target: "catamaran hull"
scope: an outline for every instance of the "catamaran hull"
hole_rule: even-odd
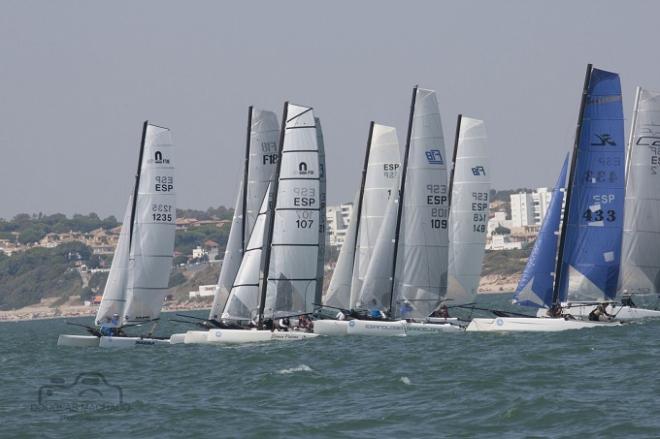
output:
[[[446,323],[417,322],[416,322],[409,322],[405,324],[406,331],[406,335],[410,336],[430,334],[436,333],[457,332],[462,331],[464,328],[456,324]]]
[[[605,311],[614,316],[613,320],[620,321],[632,321],[655,318],[660,318],[660,311],[656,310],[618,305],[608,305]],[[588,319],[589,314],[595,309],[596,305],[573,305],[565,307],[564,311],[574,317],[580,319]],[[546,309],[540,309],[536,312],[538,317],[546,317]]]
[[[183,338],[183,343],[188,344],[203,344],[207,343],[207,339],[210,331],[196,331],[198,330],[192,331],[192,330],[186,332]]]
[[[387,336],[406,336],[406,324],[405,320],[397,321],[358,320],[351,320],[348,322],[347,335]]]
[[[289,341],[304,340],[310,338],[318,337],[318,334],[298,331],[281,331],[259,330],[223,329],[213,329],[207,332],[207,338],[205,343],[216,344],[235,344],[252,343],[274,341]]]
[[[567,320],[562,318],[505,317],[491,318],[476,318],[471,321],[465,331],[472,332],[556,332],[579,329],[600,327],[619,326],[620,322],[593,322],[581,320]]]
[[[58,346],[79,347],[98,347],[99,345],[100,337],[89,335],[70,335],[64,334],[59,336],[57,344]]]
[[[349,321],[345,320],[336,320],[324,319],[314,321],[314,333],[316,334],[328,336],[346,336],[349,324]]]
[[[101,336],[99,342],[99,347],[104,348],[130,348],[142,346],[159,346],[170,345],[169,339],[158,339],[142,337],[127,337],[105,336]]]
[[[170,344],[182,344],[185,342],[185,338],[187,333],[175,333],[170,336]]]

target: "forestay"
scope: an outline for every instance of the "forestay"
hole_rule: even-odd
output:
[[[447,295],[445,300],[448,304],[457,305],[473,302],[476,297],[481,273],[486,241],[486,231],[489,214],[490,171],[487,147],[485,125],[482,120],[461,116],[458,135],[458,141],[454,166],[450,214],[449,278]]]
[[[533,248],[515,292],[513,303],[523,306],[536,307],[551,307],[553,303],[554,272],[556,265],[558,239],[564,195],[563,191],[565,184],[568,162],[568,155],[567,155],[557,181],[553,190],[549,206]]]
[[[258,214],[238,271],[222,314],[222,319],[241,321],[248,321],[256,318],[258,309],[260,279],[263,248],[265,244],[265,235],[271,186],[270,185],[263,198],[261,207]]]
[[[217,321],[224,308],[240,266],[246,246],[253,229],[266,190],[273,177],[277,163],[279,132],[277,117],[273,112],[256,109],[250,106],[248,117],[248,128],[244,172],[242,173],[231,227],[211,310],[208,318]]]
[[[435,92],[423,89],[416,89],[412,107],[408,157],[403,161],[407,168],[403,171],[402,178],[400,217],[400,231],[397,244],[392,307],[392,316],[420,318],[428,316],[432,312],[447,291],[449,198],[445,149],[441,121]]]
[[[623,225],[624,183],[624,163],[623,114],[620,81],[617,74],[591,68],[588,78],[583,99],[583,109],[578,129],[576,153],[574,157],[572,181],[568,198],[568,216],[562,253],[559,295],[560,302],[611,300],[616,294],[621,254],[621,240]]]
[[[173,147],[169,129],[147,124],[145,128],[143,150],[135,201],[130,244],[126,304],[122,318],[122,324],[128,324],[158,319],[167,292],[172,263],[174,245],[176,216]]]
[[[646,304],[656,304],[660,288],[660,259],[657,254],[660,246],[660,93],[637,87],[631,132],[628,147],[624,228],[622,244],[622,255],[618,294],[622,296],[632,296]]]
[[[281,152],[279,176],[276,195],[270,247],[270,260],[266,262],[268,276],[263,313],[266,319],[312,312],[314,308],[314,303],[319,301],[321,276],[319,251],[322,238],[320,217],[325,215],[325,209],[321,202],[325,169],[320,160],[319,145],[319,133],[312,108],[287,103],[285,127]]]

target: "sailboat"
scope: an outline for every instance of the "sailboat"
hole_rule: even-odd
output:
[[[369,266],[388,201],[398,189],[398,183],[400,164],[400,152],[395,128],[371,122],[369,132],[359,191],[354,202],[349,224],[339,256],[323,302],[324,306],[350,315],[355,305]],[[314,333],[326,335],[346,335],[349,321],[334,319],[317,319],[314,324]]]
[[[60,335],[57,345],[74,346],[125,347],[141,345],[169,344],[169,339],[162,339],[151,336],[153,329],[145,336],[126,336],[123,330],[157,322],[167,292],[173,257],[176,213],[173,151],[170,130],[147,122],[144,123],[135,184],[124,215],[120,236],[95,322],[95,327],[88,327],[90,336]]]
[[[447,290],[449,207],[449,197],[447,167],[441,121],[435,92],[415,87],[413,91],[406,145],[404,153],[399,190],[389,200],[370,263],[356,304],[356,308],[383,315],[384,319],[354,319],[349,321],[347,334],[402,336],[408,333],[407,319],[426,319],[440,302]],[[446,328],[436,325],[433,330],[455,329],[447,323]]]
[[[660,246],[660,221],[656,213],[660,207],[658,170],[660,149],[660,94],[637,86],[627,153],[625,207],[620,271],[617,292],[615,299],[605,310],[617,320],[626,321],[660,317],[660,311],[639,306],[658,306],[658,293],[660,293],[660,261],[657,256],[657,250]],[[571,306],[570,314],[585,317],[593,310],[594,305]]]
[[[560,224],[562,198],[561,187],[565,178],[566,162],[556,186],[548,213],[518,287],[515,302],[521,305],[542,307],[547,305],[554,312],[570,302],[583,302],[610,301],[616,292],[620,257],[624,187],[623,113],[620,80],[617,74],[593,68],[589,63],[586,73],[566,196],[566,204],[558,244],[554,234]],[[498,316],[494,319],[474,318],[467,327],[467,331],[558,331],[591,327],[616,325],[617,323],[583,321],[562,317],[543,318]]]
[[[210,329],[205,342],[213,344],[238,343],[278,340],[300,340],[317,336],[310,332],[282,327],[285,323],[314,312],[314,304],[320,302],[323,273],[323,245],[325,238],[325,172],[324,149],[320,124],[311,107],[295,105],[287,102],[284,107],[279,154],[275,176],[263,201],[238,272],[222,314],[222,319],[235,322],[242,329]]]
[[[232,223],[211,309],[207,319],[195,319],[196,323],[205,329],[171,335],[171,343],[182,343],[187,337],[190,343],[195,337],[200,342],[205,342],[208,329],[224,327],[221,316],[245,253],[251,233],[256,223],[257,216],[268,187],[274,176],[278,156],[279,126],[276,114],[270,111],[260,110],[250,106],[248,110],[248,118],[244,164],[239,186]]]

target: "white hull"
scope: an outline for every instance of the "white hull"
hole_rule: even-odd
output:
[[[660,318],[660,311],[656,310],[618,305],[607,305],[606,312],[614,316],[613,320],[620,321],[633,321],[654,318]],[[574,304],[572,305],[568,305],[564,308],[564,312],[569,314],[578,319],[588,319],[589,314],[595,309],[596,305],[580,305]],[[546,309],[540,309],[536,312],[538,317],[546,317]]]
[[[346,336],[348,328],[349,321],[345,320],[339,320],[324,319],[320,320],[314,320],[314,333],[316,334],[328,336]]]
[[[185,339],[186,333],[175,333],[170,336],[170,344],[180,344],[184,343]]]
[[[142,337],[127,337],[105,336],[101,336],[99,343],[99,347],[104,348],[130,348],[138,346],[160,346],[169,345],[170,343],[169,339],[158,339]]]
[[[380,336],[406,336],[406,324],[405,320],[397,321],[360,320],[348,320],[347,335],[357,335]]]
[[[187,331],[184,335],[183,339],[183,343],[188,344],[202,344],[207,343],[207,340],[209,332],[208,330],[204,331],[194,330],[190,330],[192,331]]]
[[[89,335],[60,335],[58,339],[57,346],[81,347],[98,347],[99,343],[100,337]]]
[[[452,324],[448,322],[444,323],[418,322],[411,322],[405,324],[406,329],[406,333],[408,336],[421,335],[432,333],[459,332],[464,329],[456,324]]]
[[[497,317],[499,318],[476,318],[471,321],[465,331],[474,332],[555,332],[587,328],[617,326],[621,324],[617,322],[593,322],[581,320],[575,320],[558,318]]]
[[[285,341],[302,340],[310,338],[318,337],[318,334],[296,331],[275,331],[265,330],[217,329],[213,329],[207,332],[207,338],[205,343],[214,344],[236,344],[275,341]]]

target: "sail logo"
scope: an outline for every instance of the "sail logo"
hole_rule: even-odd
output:
[[[472,168],[471,169],[474,176],[485,176],[486,174],[486,172],[483,166],[479,165]]]
[[[170,160],[166,158],[164,158],[162,152],[160,151],[156,151],[154,155],[154,159],[149,161],[152,163],[157,164],[169,164]]]
[[[298,166],[299,175],[313,175],[314,173],[314,171],[312,170],[308,170],[308,166],[306,162],[300,162]]]
[[[637,141],[635,145],[644,146],[660,146],[660,137],[652,136],[640,136]]]
[[[598,139],[593,141],[591,143],[592,146],[616,146],[616,142],[612,139],[611,135],[607,133],[603,133],[605,134],[595,134],[595,137]]]
[[[425,152],[426,157],[429,164],[436,164],[443,165],[444,161],[441,153],[440,150],[436,149],[432,149]]]

